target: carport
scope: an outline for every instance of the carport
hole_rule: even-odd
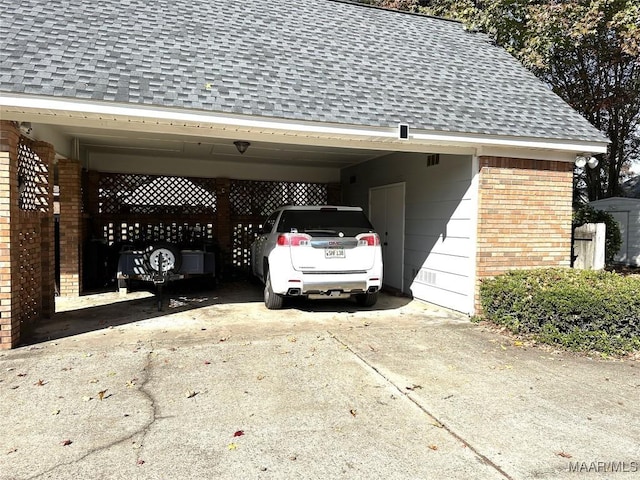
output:
[[[279,204],[345,203],[364,207],[385,242],[385,283],[388,288],[468,314],[476,312],[478,280],[510,269],[570,265],[572,172],[576,154],[605,152],[608,140],[503,51],[455,22],[330,0],[247,2],[228,0],[222,9],[209,2],[175,2],[160,9],[144,4],[79,0],[65,9],[52,2],[8,2],[3,14],[7,39],[0,51],[0,61],[9,68],[0,77],[0,112],[2,116],[0,190],[6,193],[0,210],[0,314],[2,347],[16,346],[32,324],[53,314],[55,282],[55,217],[59,218],[59,294],[72,297],[109,279],[109,267],[104,250],[124,242],[162,238],[178,242],[188,238],[217,244],[222,277],[247,268],[247,248],[262,218]],[[249,142],[243,154],[233,142]],[[53,184],[59,185],[59,197],[54,203]]]

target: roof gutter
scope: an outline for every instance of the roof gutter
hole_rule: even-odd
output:
[[[230,130],[237,135],[238,131],[287,135],[289,140],[294,136],[360,141],[364,140],[383,143],[385,149],[389,149],[389,143],[406,146],[412,144],[428,145],[461,146],[470,148],[487,147],[503,147],[550,150],[570,152],[606,153],[608,143],[570,140],[543,139],[531,137],[512,137],[451,132],[411,131],[408,139],[398,139],[398,129],[389,127],[354,126],[264,118],[186,110],[169,109],[143,105],[135,106],[104,102],[95,102],[30,96],[8,95],[2,94],[0,98],[0,112],[6,118],[16,115],[49,124],[63,124],[71,118],[99,121],[102,128],[109,128],[104,122],[128,122],[135,121],[151,125],[158,124],[216,128],[222,130]],[[117,128],[115,124],[110,128]]]

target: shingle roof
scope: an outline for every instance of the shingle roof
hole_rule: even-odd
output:
[[[490,43],[484,35],[465,32],[459,23],[329,0],[4,0],[0,6],[3,40],[0,44],[0,91],[58,97],[148,105],[321,122],[394,127],[401,121],[416,129],[602,142],[605,137],[504,51]]]

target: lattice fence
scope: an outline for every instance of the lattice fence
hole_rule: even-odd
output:
[[[40,293],[41,283],[41,271],[39,267],[40,259],[40,238],[39,231],[35,228],[29,229],[25,229],[18,234],[19,268],[19,281],[17,286],[18,294],[18,303],[20,306],[20,318],[23,323],[28,324],[34,323],[38,320],[41,307],[41,297]]]
[[[233,180],[231,184],[230,201],[233,215],[255,215],[264,218],[277,208],[284,205],[301,205],[326,204],[328,195],[327,185],[319,183],[254,181]]]
[[[213,214],[216,210],[216,200],[214,179],[210,179],[149,175],[127,174],[103,174],[99,180],[98,190],[99,213],[108,214],[132,213],[145,214],[180,214],[184,215],[207,214]]]
[[[97,186],[97,211],[94,216],[100,224],[100,232],[109,245],[125,243],[144,246],[152,242],[163,241],[171,242],[184,247],[201,246],[206,243],[210,243],[215,239],[214,224],[217,203],[214,179],[193,178],[170,176],[131,174],[101,174]]]
[[[214,224],[210,223],[205,224],[184,222],[180,223],[176,222],[148,222],[123,221],[119,222],[109,222],[103,225],[103,234],[109,245],[116,243],[132,244],[141,247],[153,242],[164,241],[174,243],[179,246],[188,247],[200,246],[215,239]]]
[[[264,219],[277,208],[284,205],[320,205],[328,203],[328,189],[327,184],[298,182],[277,182],[232,180],[230,192],[231,218],[233,227],[232,250],[232,266],[248,273],[251,264],[250,251],[251,243],[255,240]]]
[[[144,245],[156,241],[166,241],[185,246],[206,244],[230,246],[230,251],[223,251],[221,261],[235,271],[248,272],[250,265],[250,246],[255,238],[263,220],[275,209],[283,205],[299,205],[324,204],[328,203],[329,189],[328,184],[320,183],[264,181],[228,180],[228,188],[217,190],[217,179],[211,179],[129,174],[111,174],[101,173],[92,188],[95,201],[89,202],[95,212],[91,212],[94,234],[103,237],[109,246],[124,244]],[[219,201],[223,191],[228,195],[224,202]],[[225,211],[219,211],[222,204]]]
[[[19,206],[21,210],[32,211],[47,212],[49,208],[48,187],[48,177],[49,173],[47,165],[41,160],[31,147],[29,140],[22,137],[18,147],[18,174],[19,196]]]

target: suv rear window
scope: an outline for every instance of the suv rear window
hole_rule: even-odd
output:
[[[360,233],[372,231],[373,227],[365,215],[362,211],[334,210],[286,210],[282,212],[277,231],[283,233],[291,232],[294,229],[301,233],[308,233],[315,236],[331,236],[336,235],[340,232],[348,236],[354,236]]]

